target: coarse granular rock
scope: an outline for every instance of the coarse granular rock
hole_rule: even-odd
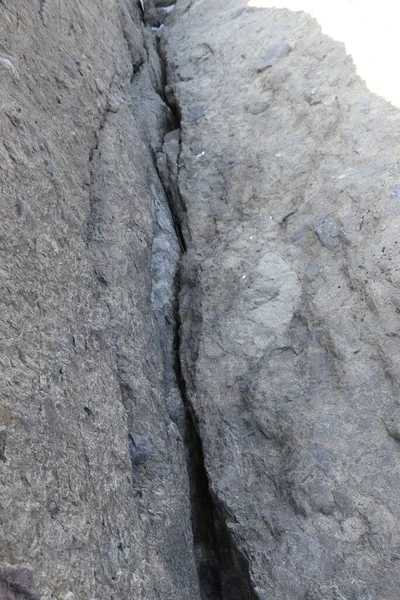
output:
[[[123,0],[52,1],[24,2],[2,2],[2,39],[7,47],[0,60],[1,99],[0,126],[1,200],[0,286],[2,299],[0,405],[0,564],[0,600],[147,598],[200,599],[193,544],[190,490],[184,445],[168,412],[174,354],[166,365],[162,343],[171,355],[174,342],[174,282],[179,245],[173,225],[168,225],[168,244],[153,243],[158,226],[154,196],[168,215],[168,203],[153,160],[171,126],[171,112],[162,98],[163,70],[154,34],[144,24],[140,4]],[[183,421],[180,395],[175,385],[175,421]],[[166,310],[170,319],[169,329],[159,332]],[[158,14],[147,1],[142,5],[157,22]],[[159,303],[152,306],[152,290],[160,290]]]

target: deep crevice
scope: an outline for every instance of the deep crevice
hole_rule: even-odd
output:
[[[205,463],[203,444],[196,415],[188,395],[180,357],[180,321],[179,298],[182,272],[180,267],[174,281],[175,291],[175,319],[173,336],[174,368],[176,380],[185,411],[185,427],[184,436],[189,480],[192,527],[195,558],[202,600],[258,600],[259,596],[254,590],[249,573],[249,561],[238,549],[226,523],[226,512],[211,489]],[[168,76],[169,69],[165,49],[159,36],[157,36],[157,48],[162,68],[162,79],[164,92],[161,97],[170,109],[174,117],[170,131],[181,128],[182,113],[172,87],[169,83]],[[184,254],[186,246],[178,207],[182,207],[182,199],[176,197],[164,187],[164,191],[179,240]],[[174,195],[179,196],[179,183],[174,181]],[[177,159],[179,163],[181,148],[181,143]]]
[[[170,344],[164,344],[163,352],[169,352],[168,357],[164,356],[164,361],[176,383],[183,404],[184,422],[180,427],[184,438],[189,485],[194,554],[202,600],[258,600],[259,598],[252,585],[249,570],[249,560],[237,547],[237,543],[227,524],[230,519],[228,512],[211,488],[205,464],[203,445],[199,424],[188,394],[181,364],[179,295],[181,287],[181,273],[179,267],[173,283],[174,289],[173,323],[171,329],[167,328],[160,335],[170,335]],[[182,221],[184,209],[177,179],[181,150],[180,142],[175,173],[167,161],[167,184],[158,168],[156,155],[151,151],[155,167],[158,173],[183,256],[186,250]],[[157,33],[155,43],[160,60],[162,89],[157,92],[173,114],[169,124],[163,123],[167,134],[181,128],[181,110],[173,89],[169,82],[169,70],[166,52],[161,37]],[[130,450],[135,441],[130,439]]]
[[[186,414],[185,435],[185,442],[187,453],[187,462],[190,486],[193,537],[196,563],[202,600],[258,600],[259,596],[253,588],[249,573],[249,561],[238,549],[226,523],[226,511],[214,493],[210,488],[209,479],[206,471],[202,439],[199,430],[199,424],[187,394],[185,378],[182,373],[180,357],[179,329],[180,331],[179,308],[177,306],[175,340],[175,370],[178,386],[185,409]],[[179,294],[179,283],[177,283],[177,294]]]

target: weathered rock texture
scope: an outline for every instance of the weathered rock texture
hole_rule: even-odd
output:
[[[180,355],[188,400],[195,414],[203,448],[217,527],[230,539],[231,554],[244,587],[239,590],[221,570],[221,598],[270,600],[397,599],[399,594],[400,503],[399,338],[400,324],[398,231],[400,223],[398,109],[371,93],[359,77],[343,45],[323,35],[317,22],[306,13],[274,8],[252,9],[242,0],[183,0],[178,3],[174,25],[167,26],[164,46],[170,86],[181,115],[181,149],[179,157],[179,195],[176,204],[187,249],[181,268],[180,319]]]
[[[0,600],[398,600],[400,581],[400,462],[399,345],[400,319],[398,241],[400,206],[398,110],[368,90],[341,44],[323,35],[317,22],[306,13],[275,8],[253,9],[242,0],[180,0],[171,12],[167,1],[93,0],[1,0],[0,123],[1,378],[0,419]]]
[[[0,529],[0,599],[81,600],[200,598],[192,545],[190,496],[183,437],[169,413],[167,398],[174,392],[173,375],[164,375],[164,357],[172,343],[162,345],[158,322],[173,311],[171,293],[179,249],[166,201],[154,164],[157,145],[169,128],[170,111],[161,99],[162,69],[156,52],[154,33],[143,25],[140,5],[116,0],[55,1],[3,0],[1,4],[0,118],[1,130],[0,159],[1,178],[0,227],[1,272]],[[175,412],[182,410],[175,396]]]

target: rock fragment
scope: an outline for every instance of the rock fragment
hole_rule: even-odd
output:
[[[400,442],[400,409],[396,409],[390,417],[385,419],[384,421],[388,434],[396,440]]]
[[[0,598],[6,600],[18,600],[20,597],[28,600],[37,600],[38,596],[36,594],[32,569],[28,566],[20,565],[0,564]]]
[[[151,452],[151,446],[148,440],[145,436],[135,436],[129,435],[129,449],[132,462],[133,466],[138,466],[144,464],[150,456]]]
[[[0,71],[7,71],[11,72],[13,76],[17,79],[19,78],[18,70],[16,68],[11,61],[5,58],[1,57],[0,58]]]
[[[196,121],[201,118],[204,117],[205,113],[205,109],[204,105],[195,105],[197,106],[190,107],[183,115],[183,116],[182,120],[191,122],[192,121]]]
[[[326,214],[324,214],[313,220],[313,227],[315,232],[323,245],[330,250],[335,248],[345,240],[345,235],[342,229],[337,224],[333,218]]]

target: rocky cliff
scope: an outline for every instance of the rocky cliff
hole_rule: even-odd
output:
[[[369,89],[342,43],[326,35],[302,3],[235,0],[179,0],[173,8],[166,1],[74,0],[0,0],[1,247],[0,548],[0,600],[35,600],[393,600],[398,599],[400,544],[399,272],[397,234],[400,216],[398,109]]]
[[[179,425],[180,400],[175,393],[167,355],[171,351],[168,328],[173,321],[173,279],[180,250],[163,188],[156,171],[154,153],[174,119],[162,99],[163,77],[153,32],[144,25],[141,5],[113,0],[74,2],[7,0],[1,3],[1,251],[1,382],[0,447],[1,491],[0,598],[49,599],[200,598],[193,551],[189,486],[183,424]]]

